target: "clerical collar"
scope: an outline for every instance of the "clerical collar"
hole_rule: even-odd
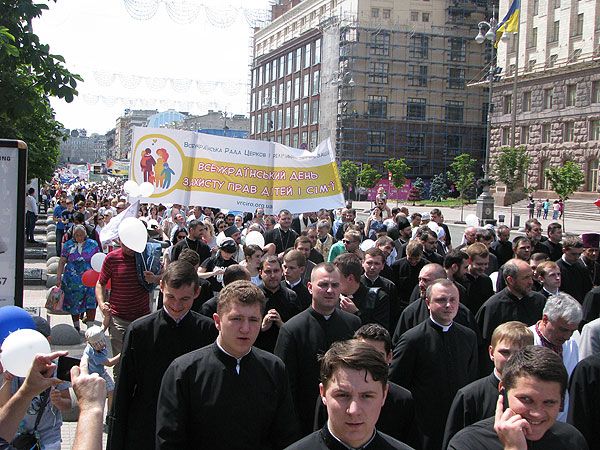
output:
[[[493,374],[499,382],[500,380],[501,382],[501,376],[497,370],[498,369],[494,368],[493,373]]]
[[[563,256],[561,258],[563,262],[569,266],[572,266],[573,264],[566,261],[564,253]]]
[[[240,364],[242,359],[250,353],[252,349],[250,347],[250,350],[245,354],[242,357],[238,358],[232,355],[228,352],[222,347],[220,342],[221,336],[217,336],[216,344],[220,350],[228,356],[236,360],[236,365],[235,369],[238,375],[240,372]]]
[[[376,430],[374,430],[372,435],[371,437],[366,443],[359,447],[352,447],[346,444],[341,440],[332,432],[328,421],[326,428],[327,428],[327,432],[340,444],[345,448],[349,450],[361,450],[366,449],[376,436]]]
[[[366,275],[366,272],[365,274],[365,278],[371,282],[371,283],[375,283],[380,276],[379,275],[373,279],[372,279]]]
[[[549,295],[553,296],[558,294],[559,293],[559,289],[555,290],[557,291],[555,292],[548,291],[544,286],[543,289],[543,290],[549,294]]]
[[[170,318],[177,324],[178,324],[186,317],[189,312],[189,310],[182,316],[178,319],[176,319],[169,313],[168,309],[163,306],[163,310],[169,318]]]
[[[296,286],[301,283],[302,279],[300,278],[295,282],[291,283],[286,281],[288,285],[289,288],[292,289]]]
[[[430,315],[430,320],[435,324],[441,328],[443,332],[448,332],[451,327],[453,323],[452,323],[449,325],[443,325],[439,323]]]
[[[542,346],[548,348],[552,350],[556,353],[562,358],[562,345],[558,346],[550,342],[542,333],[539,327],[539,325],[541,321],[538,321],[535,325],[535,331],[539,338]]]

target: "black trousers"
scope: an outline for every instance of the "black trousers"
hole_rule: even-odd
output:
[[[37,215],[30,211],[26,211],[26,237],[27,241],[34,241],[34,231],[37,218]]]

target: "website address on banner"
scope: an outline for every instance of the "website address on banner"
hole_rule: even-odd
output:
[[[268,209],[272,209],[272,205],[267,205],[264,203],[248,201],[236,201],[237,205],[245,207],[258,208]]]

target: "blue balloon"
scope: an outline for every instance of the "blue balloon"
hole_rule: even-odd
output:
[[[31,315],[23,309],[16,306],[5,306],[0,308],[0,347],[8,335],[13,332],[20,329],[36,329],[35,323]]]

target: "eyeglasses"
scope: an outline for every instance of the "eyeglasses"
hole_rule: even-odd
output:
[[[345,244],[355,243],[358,241],[353,241],[345,239],[342,239],[342,243]]]
[[[184,234],[181,234],[183,235],[177,235],[177,239],[182,239],[186,237],[188,235]]]

